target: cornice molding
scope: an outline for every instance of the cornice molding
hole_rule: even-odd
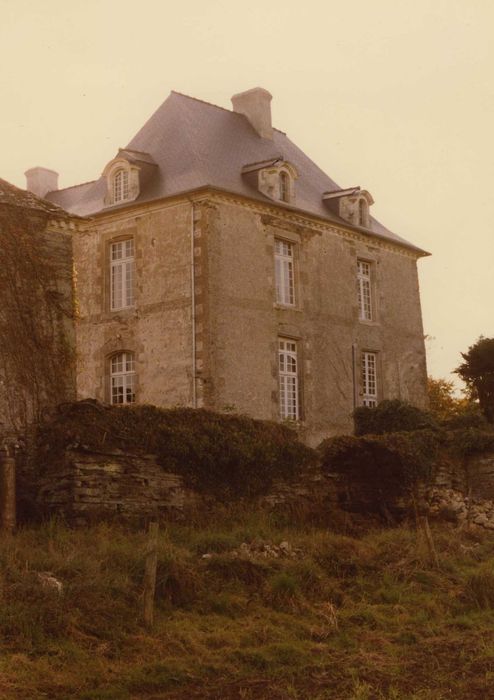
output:
[[[225,202],[242,206],[261,215],[267,215],[273,217],[281,227],[287,223],[314,233],[329,233],[349,241],[360,242],[367,245],[373,245],[416,260],[425,254],[420,251],[387,239],[374,232],[369,234],[321,219],[312,214],[296,212],[288,206],[254,200],[247,197],[209,187],[205,187],[194,192],[184,193],[168,198],[146,202],[134,202],[115,211],[101,211],[82,222],[77,230],[86,231],[96,228],[102,224],[106,225],[132,219],[136,220],[145,213],[154,213],[166,208],[183,205],[187,202],[195,204],[210,202]]]

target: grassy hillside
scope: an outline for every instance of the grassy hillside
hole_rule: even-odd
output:
[[[0,698],[5,699],[77,698],[83,700],[116,700],[172,698],[263,699],[394,699],[487,698],[494,696],[494,537],[481,539],[445,528],[433,530],[441,564],[440,570],[432,569],[414,531],[404,528],[375,531],[360,538],[273,521],[267,515],[238,511],[235,515],[223,512],[188,525],[171,525],[160,531],[155,626],[151,633],[142,625],[142,586],[146,535],[103,524],[84,530],[70,530],[54,522],[40,528],[27,528],[0,541]],[[41,583],[39,572],[51,572],[64,584],[62,593]]]

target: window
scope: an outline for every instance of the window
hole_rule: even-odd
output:
[[[290,177],[286,171],[280,171],[279,178],[280,200],[284,202],[289,202],[290,198]]]
[[[368,205],[365,199],[361,198],[358,204],[358,225],[365,227],[368,225]]]
[[[276,296],[276,302],[288,306],[295,306],[294,266],[294,244],[279,239],[275,239],[275,274]]]
[[[373,408],[377,406],[377,354],[373,352],[362,352],[362,373],[361,377],[362,385],[362,405]]]
[[[129,352],[122,352],[111,357],[110,362],[110,400],[112,404],[129,404],[135,402],[135,377],[134,354]]]
[[[283,420],[299,420],[299,395],[298,376],[297,353],[297,346],[296,341],[279,338],[279,384],[280,418]]]
[[[134,305],[134,242],[132,238],[127,240],[119,241],[111,244],[110,251],[110,306],[111,310],[116,310],[128,308]]]
[[[129,171],[122,169],[116,171],[113,178],[112,197],[113,204],[115,204],[119,202],[129,200]]]
[[[357,286],[358,296],[359,320],[369,321],[372,320],[372,297],[371,274],[372,270],[371,263],[361,260],[357,260]]]

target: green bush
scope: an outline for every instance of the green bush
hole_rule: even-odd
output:
[[[166,470],[181,474],[188,485],[198,490],[225,496],[251,496],[266,492],[275,479],[291,477],[315,459],[315,452],[299,441],[296,432],[288,426],[238,415],[226,415],[202,409],[179,408],[163,409],[151,406],[110,407],[91,400],[62,405],[55,416],[38,430],[36,457],[37,466],[42,470],[61,461],[67,448],[101,451],[115,449],[155,454],[160,465]]]
[[[405,432],[423,429],[431,429],[438,426],[431,414],[408,403],[396,399],[382,401],[375,409],[363,406],[356,409],[353,414],[355,425],[355,435],[360,436],[368,434],[379,435],[387,433]]]

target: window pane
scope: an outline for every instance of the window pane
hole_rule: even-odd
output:
[[[371,277],[371,264],[365,261],[357,260],[357,291],[358,297],[359,319],[362,320],[372,320]]]
[[[279,303],[285,305],[295,305],[294,275],[293,250],[293,244],[275,238],[275,278],[276,300]]]
[[[119,241],[111,244],[110,255],[111,260],[110,309],[115,310],[130,307],[134,305],[134,290],[135,286],[134,277],[135,266],[134,257],[134,243],[133,239],[128,239],[124,241]]]
[[[286,419],[297,420],[299,416],[298,377],[296,347],[296,342],[279,339],[279,386],[280,408],[280,415],[281,419]]]
[[[135,382],[134,357],[133,353],[127,353],[123,352],[111,357],[110,368],[111,404],[126,404],[135,402]]]

